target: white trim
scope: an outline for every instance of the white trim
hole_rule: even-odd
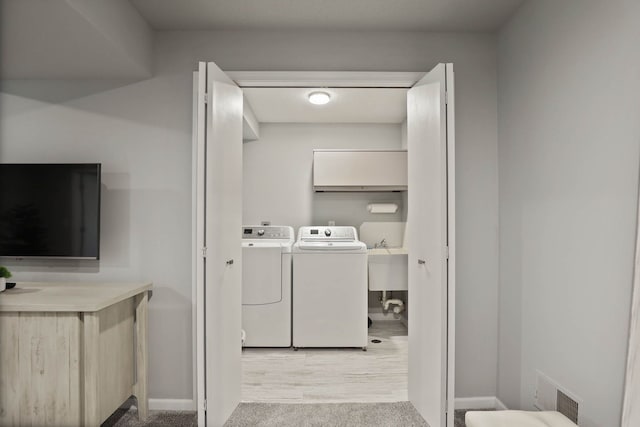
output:
[[[450,99],[446,100],[447,134],[447,182],[446,186],[447,192],[447,274],[447,388],[447,399],[449,403],[447,411],[453,411],[453,406],[449,400],[455,400],[455,347],[456,327],[455,322],[456,314],[456,231],[455,212],[456,208],[455,201],[456,197],[455,180],[455,111],[454,92],[455,88],[453,64],[447,63],[445,67],[446,82],[445,89],[445,96]],[[453,427],[453,420],[449,419],[447,423],[448,427]]]
[[[248,141],[255,141],[259,139],[260,135],[260,123],[255,114],[251,106],[246,97],[243,94],[243,142]]]
[[[192,399],[149,399],[149,409],[152,410],[191,411],[195,411],[196,409],[195,401]]]
[[[195,354],[195,371],[193,380],[196,390],[196,407],[198,411],[198,426],[204,426],[206,422],[206,413],[204,407],[204,403],[206,399],[205,383],[205,348],[204,321],[205,317],[204,308],[204,261],[199,251],[204,247],[204,161],[205,133],[206,113],[205,104],[207,71],[205,62],[198,62],[197,82],[194,78],[194,135],[193,139],[194,149],[194,155],[192,167],[194,176],[193,201],[194,232],[193,251],[194,256],[193,275],[195,323],[194,328],[195,340],[192,346]]]
[[[191,273],[192,291],[192,344],[193,386],[193,396],[198,397],[198,381],[197,383],[198,362],[196,346],[198,332],[197,317],[198,310],[196,305],[197,297],[197,240],[197,194],[196,190],[197,184],[197,142],[198,120],[197,111],[198,105],[197,101],[198,89],[198,72],[194,71],[193,76],[192,131],[192,209],[192,269]]]
[[[423,72],[321,72],[315,71],[307,72],[284,71],[229,71],[225,73],[241,87],[331,87],[410,88],[426,74]],[[195,345],[197,356],[197,372],[204,372],[204,339],[204,335],[198,334]],[[453,189],[448,208],[450,217],[449,222],[455,228],[455,207],[453,203],[455,199],[455,184],[453,180],[454,172],[446,184],[452,185]],[[455,246],[449,241],[450,267],[454,272],[449,271],[450,283],[455,284],[455,270],[451,267],[455,266]],[[203,314],[199,313],[204,309],[201,299],[197,297],[194,302],[197,310],[196,322],[199,326],[204,327]],[[448,357],[447,364],[455,370],[453,363],[455,359],[454,346],[455,340],[449,339]],[[455,291],[453,285],[448,295],[449,304],[455,304]],[[455,331],[455,312],[451,309],[448,322]],[[454,375],[450,374],[448,379],[450,393],[453,393]],[[454,171],[455,157],[452,154],[449,162],[450,170]],[[454,141],[453,122],[448,126],[452,142]],[[198,283],[196,295],[200,296],[205,287]],[[447,64],[448,75],[453,76],[451,64]],[[204,396],[204,390],[198,385],[198,396]],[[198,382],[200,375],[196,375],[193,382]],[[451,92],[449,102],[454,98]],[[450,405],[452,400],[457,403],[457,399],[450,399]],[[455,151],[452,143],[451,151]],[[496,404],[497,398],[492,401]]]
[[[455,410],[464,409],[472,410],[475,409],[487,409],[506,410],[507,408],[501,400],[494,396],[485,396],[481,397],[455,398]],[[187,411],[196,411],[195,401],[192,399],[149,399],[149,410],[164,410]]]
[[[463,409],[470,410],[483,409],[487,409],[506,410],[507,408],[501,400],[494,396],[483,396],[479,397],[455,398],[454,406],[456,410]]]
[[[637,203],[636,240],[634,262],[631,303],[631,311],[629,321],[629,329],[626,368],[621,426],[626,427],[637,426],[640,421],[640,385],[638,380],[640,376],[640,265],[640,199],[639,197]]]
[[[365,72],[361,71],[355,72],[289,71],[226,71],[227,75],[235,81],[238,86],[243,87],[363,87],[396,88],[410,88],[417,81],[424,76],[425,72]]]
[[[508,408],[500,399],[496,397],[496,410],[508,410]]]

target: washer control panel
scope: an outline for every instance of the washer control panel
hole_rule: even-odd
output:
[[[355,228],[350,226],[317,226],[311,227],[300,227],[298,235],[298,240],[313,241],[325,241],[329,240],[352,241],[357,241],[357,233]]]
[[[291,227],[285,226],[242,226],[242,239],[292,239],[292,231]]]

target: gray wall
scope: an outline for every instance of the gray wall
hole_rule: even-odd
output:
[[[400,149],[400,125],[346,124],[261,124],[259,140],[243,143],[243,224],[258,224],[263,220],[269,220],[274,224],[291,225],[297,233],[298,227],[308,225],[326,225],[328,221],[335,221],[336,225],[351,225],[358,229],[363,221],[400,221],[403,215],[402,194],[395,192],[351,192],[347,193],[325,192],[313,192],[312,183],[313,149]],[[366,205],[373,202],[394,202],[400,206],[396,214],[369,214]]]
[[[178,85],[167,84],[161,77],[144,81],[127,85],[116,82],[39,82],[33,81],[3,82],[0,97],[0,162],[102,162],[101,260],[97,261],[13,261],[7,263],[17,281],[153,281],[154,289],[149,308],[150,373],[149,378],[150,398],[192,398],[191,328],[191,161],[190,130],[191,116],[190,95]]]
[[[249,225],[268,220],[273,224],[291,225],[296,233],[299,227],[309,225],[324,225],[333,220],[336,225],[350,225],[358,229],[364,221],[402,221],[406,216],[406,192],[314,192],[312,186],[313,149],[401,149],[401,126],[390,124],[295,124],[271,123],[260,125],[260,140],[243,143],[243,223]],[[372,214],[367,211],[367,204],[376,202],[397,204],[399,208],[395,214]],[[369,292],[369,306],[378,309],[380,292]]]
[[[427,71],[440,62],[453,62],[456,71],[457,217],[458,236],[457,307],[457,348],[456,393],[458,397],[492,395],[496,394],[498,245],[497,238],[497,206],[498,202],[497,163],[497,56],[495,36],[480,34],[456,34],[401,32],[370,33],[366,32],[221,32],[162,32],[157,35],[158,73],[184,87],[185,94],[190,88],[190,78],[184,71],[193,69],[195,60],[213,60],[224,70],[320,70]]]
[[[499,35],[500,292],[498,395],[509,408],[531,409],[534,401],[536,369],[541,371],[583,399],[581,426],[620,426],[620,419],[630,304],[636,210],[640,132],[640,49],[640,4],[636,1],[574,1],[532,0],[526,3]]]
[[[136,83],[88,82],[28,82],[3,88],[0,98],[0,161],[100,161],[104,164],[105,184],[103,260],[93,265],[49,264],[16,267],[18,279],[154,280],[156,287],[150,305],[150,395],[154,398],[192,398],[191,286],[191,110],[192,74],[197,60],[214,60],[225,70],[328,70],[427,71],[440,62],[454,62],[456,71],[457,215],[458,238],[457,347],[456,395],[463,397],[496,394],[498,260],[497,255],[497,111],[496,38],[490,35],[401,32],[196,32],[161,32],[156,35],[155,77]]]

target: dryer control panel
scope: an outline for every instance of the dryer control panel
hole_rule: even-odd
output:
[[[242,226],[242,239],[292,239],[292,228],[287,226]]]
[[[357,233],[355,228],[351,226],[314,226],[310,227],[302,227],[299,229],[298,238],[299,241],[325,241],[329,240],[336,241],[357,241]]]

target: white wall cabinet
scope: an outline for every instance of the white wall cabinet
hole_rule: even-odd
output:
[[[407,191],[407,150],[314,150],[313,169],[313,183],[314,191]]]

